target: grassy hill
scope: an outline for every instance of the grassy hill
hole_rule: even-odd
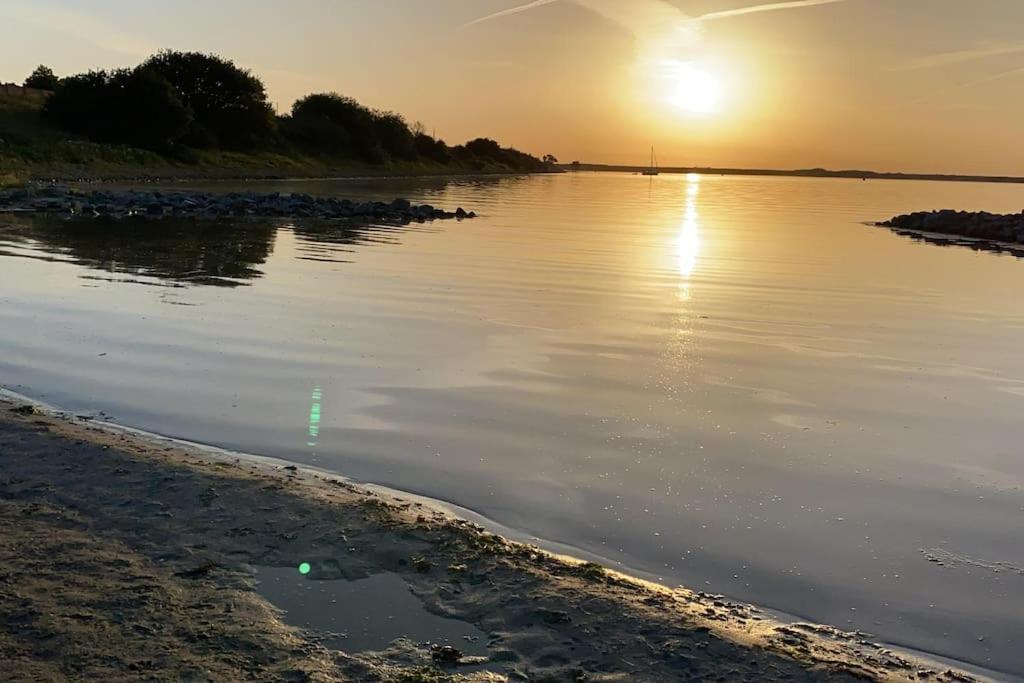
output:
[[[399,176],[469,173],[501,173],[509,170],[498,166],[481,169],[471,169],[425,161],[396,161],[379,164],[364,163],[356,160],[331,160],[312,157],[287,148],[245,153],[217,150],[190,150],[188,161],[168,158],[154,152],[122,145],[96,143],[55,128],[44,122],[41,116],[43,101],[40,97],[0,94],[0,186],[24,183],[31,179],[66,179],[93,178],[110,179],[148,177],[187,178],[250,177]]]
[[[0,183],[9,183],[46,175],[77,175],[149,168],[160,169],[168,166],[167,161],[153,153],[119,146],[103,145],[76,138],[44,124],[40,116],[42,99],[34,97],[0,94]]]

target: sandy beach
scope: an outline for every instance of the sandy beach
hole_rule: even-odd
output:
[[[654,585],[504,539],[426,505],[377,493],[325,475],[160,442],[23,405],[4,403],[0,412],[0,585],[0,654],[10,680],[278,680],[283,681],[556,680],[628,681],[697,680],[976,680],[967,674],[897,654],[856,635],[806,624],[781,624],[751,608],[716,596]],[[386,574],[399,578],[428,614],[458,621],[487,635],[482,655],[401,639],[376,652],[346,652],[325,643],[329,634],[289,626],[285,612],[260,597],[255,576],[260,568],[295,568],[297,580],[319,582],[353,581]]]

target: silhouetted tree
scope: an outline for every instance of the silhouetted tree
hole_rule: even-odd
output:
[[[43,117],[55,126],[96,139],[106,138],[108,126],[105,116],[109,111],[106,101],[106,85],[108,77],[107,73],[102,71],[90,71],[85,73],[67,77],[61,80],[53,95],[47,101],[43,110]]]
[[[148,59],[142,66],[162,76],[171,84],[180,100],[191,109],[194,120],[185,141],[192,146],[200,147],[221,146],[238,149],[250,148],[266,142],[273,136],[275,121],[262,81],[248,71],[235,66],[233,62],[216,56],[193,52],[162,51]]]
[[[120,142],[151,149],[166,150],[188,133],[193,117],[193,111],[181,101],[171,84],[161,75],[147,68],[137,68],[131,71],[125,70],[115,72],[108,82],[113,138]]]
[[[414,137],[405,120],[401,115],[390,112],[376,111],[373,118],[374,131],[382,149],[393,158],[406,159],[412,159],[416,157],[415,142]]]
[[[482,159],[486,159],[497,160],[503,157],[503,151],[497,142],[488,138],[477,138],[466,143],[465,147],[467,151]]]
[[[379,141],[374,113],[353,99],[333,92],[310,95],[296,102],[293,106],[288,132],[300,145],[333,153],[359,158],[366,161],[379,162],[384,160],[384,151]]]
[[[511,148],[502,148],[496,141],[486,138],[478,138],[466,143],[464,147],[453,148],[452,152],[455,159],[478,169],[491,168],[517,172],[523,172],[542,171],[547,169],[545,163],[540,159]]]
[[[172,153],[179,159],[199,158],[191,148],[227,147],[244,151],[286,142],[302,150],[332,159],[357,159],[374,164],[393,159],[410,160],[423,159],[465,170],[526,172],[550,170],[556,159],[550,154],[543,160],[481,137],[454,148],[428,134],[419,122],[410,127],[399,113],[371,110],[353,99],[334,93],[313,94],[296,101],[289,116],[276,117],[267,101],[264,85],[255,75],[222,58],[201,53],[164,51],[152,56],[136,69],[110,72],[94,71],[59,80],[42,113],[54,125],[101,142],[116,142]],[[52,71],[41,65],[26,84],[53,78]]]
[[[280,125],[286,138],[303,149],[323,155],[337,157],[341,156],[348,157],[353,156],[353,146],[351,136],[345,128],[327,118],[318,116],[291,116],[281,118]]]
[[[187,132],[192,117],[191,112],[178,98],[170,84],[158,74],[144,68],[131,70],[120,70],[112,73],[97,71],[70,77],[62,80],[44,106],[44,117],[59,127],[80,134],[99,142],[123,143],[164,152]]]
[[[452,159],[451,151],[444,142],[423,133],[415,134],[414,141],[416,153],[419,157],[440,163],[445,164],[449,163]]]
[[[23,87],[51,91],[56,90],[60,80],[49,67],[40,64],[23,83]]]
[[[543,162],[549,164],[557,164],[558,160],[555,156],[551,154],[546,154],[542,159]]]

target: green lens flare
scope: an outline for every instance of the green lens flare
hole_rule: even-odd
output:
[[[309,439],[307,445],[314,448],[317,444],[319,434],[321,418],[321,409],[322,389],[320,385],[316,385],[311,394],[311,404],[309,420],[309,431],[308,429]]]
[[[304,575],[308,575],[311,571],[312,568],[309,562],[302,562],[298,568],[300,574]]]

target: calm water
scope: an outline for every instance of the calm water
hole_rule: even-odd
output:
[[[653,576],[875,635],[888,641],[1024,675],[1024,419],[1024,261],[1003,255],[919,243],[861,223],[906,211],[942,207],[1019,212],[1024,190],[1016,186],[808,179],[583,174],[481,182],[301,183],[259,187],[367,197],[394,197],[477,210],[481,219],[396,229],[273,223],[198,228],[166,222],[149,229],[77,227],[28,218],[0,220],[0,384],[77,411],[103,411],[119,422],[169,435],[286,458],[457,503],[525,533],[565,543]]]

